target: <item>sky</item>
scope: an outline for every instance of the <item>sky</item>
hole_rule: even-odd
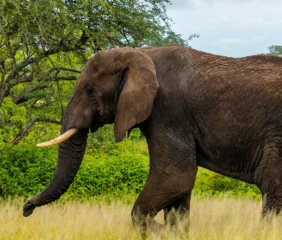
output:
[[[167,6],[167,14],[172,20],[172,30],[181,35],[185,40],[192,34],[197,34],[201,36],[188,42],[190,46],[198,50],[221,55],[233,57],[240,57],[264,53],[268,53],[268,47],[272,45],[282,45],[282,0],[171,0],[172,4]]]

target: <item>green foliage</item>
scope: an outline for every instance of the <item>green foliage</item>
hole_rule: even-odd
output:
[[[3,196],[27,196],[38,191],[48,184],[50,180],[54,173],[55,165],[55,161],[57,154],[56,149],[40,149],[38,148],[25,146],[24,148],[21,146],[17,146],[8,151],[4,151],[0,152],[1,156],[0,183],[3,189]]]
[[[0,125],[1,123],[0,130],[0,150],[5,148],[5,147],[9,148],[9,143],[13,140],[12,138],[16,136],[21,129],[26,123],[26,119],[25,118],[26,114],[26,110],[24,107],[20,106],[18,107],[14,105],[11,99],[12,98],[6,98],[4,102],[5,102],[5,108],[1,108],[0,111]]]
[[[15,105],[13,102],[11,97],[4,98],[4,105],[0,110],[0,150],[7,151],[12,147],[12,142],[15,137],[22,131],[31,119],[38,117],[38,115],[32,112],[27,110],[24,106],[20,105]],[[34,145],[39,142],[47,140],[52,138],[59,133],[60,126],[54,124],[41,122],[37,122],[32,129],[24,139],[22,144],[27,144]],[[46,112],[47,117],[49,113]],[[49,114],[52,115],[52,113]]]
[[[121,143],[116,145],[106,154],[101,146],[101,151],[96,152],[88,149],[83,162],[73,184],[64,196],[64,198],[72,198],[87,199],[91,197],[105,195],[111,197],[119,197],[123,195],[130,194],[136,195],[142,188],[148,175],[148,158],[147,153],[143,154],[138,152],[140,135],[138,131],[134,131],[130,139],[127,139]],[[5,197],[12,196],[12,197],[19,196],[29,197],[43,190],[49,183],[55,171],[57,156],[57,147],[53,148],[42,149],[21,144],[10,149],[10,151],[1,151],[0,166],[1,164],[0,175],[0,185],[3,189],[3,194]],[[104,140],[107,144],[107,139]]]
[[[270,56],[271,55],[278,56],[282,57],[282,46],[276,45],[272,45],[274,46],[271,46],[268,48]]]
[[[140,192],[146,180],[148,171],[148,164],[143,155],[129,155],[125,154],[119,157],[113,157],[108,160],[104,160],[93,163],[93,162],[82,166],[66,197],[70,197],[83,199],[95,196],[100,196],[102,195],[116,198],[120,198],[125,195],[130,194],[135,195]]]
[[[261,196],[260,191],[255,185],[246,183],[232,178],[226,177],[222,175],[214,173],[204,169],[200,168],[197,177],[195,187],[192,194],[203,196],[214,196],[227,195],[239,197],[245,197],[258,198]]]

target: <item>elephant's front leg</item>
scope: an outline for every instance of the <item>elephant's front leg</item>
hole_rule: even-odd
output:
[[[132,219],[134,224],[140,225],[143,233],[145,232],[149,224],[153,226],[159,225],[153,219],[158,212],[163,209],[166,209],[166,215],[174,209],[174,205],[177,207],[181,207],[183,213],[188,213],[190,201],[190,195],[194,185],[197,171],[196,158],[195,142],[192,134],[188,136],[186,135],[184,139],[180,139],[171,135],[168,136],[162,132],[162,135],[152,136],[147,139],[149,148],[150,158],[150,172],[146,183],[135,203],[132,212]]]

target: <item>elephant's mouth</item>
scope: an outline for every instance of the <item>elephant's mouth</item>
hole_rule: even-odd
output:
[[[104,125],[101,120],[102,116],[98,113],[97,113],[93,116],[90,129],[91,130],[91,134],[92,133],[96,132],[98,129]]]
[[[96,132],[99,128],[103,127],[105,124],[109,124],[114,122],[113,117],[110,117],[110,114],[106,114],[102,115],[99,113],[97,113],[92,119],[91,125],[90,129],[92,134],[93,133]]]
[[[93,133],[97,131],[101,126],[98,124],[94,124],[92,125],[90,131],[91,129],[91,133]]]
[[[91,133],[93,133],[97,131],[98,129],[104,125],[104,123],[102,123],[101,119],[101,115],[100,117],[98,113],[96,116],[92,118],[91,127],[90,126]]]

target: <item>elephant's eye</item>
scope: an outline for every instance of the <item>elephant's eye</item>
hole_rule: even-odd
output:
[[[87,85],[86,88],[86,92],[89,98],[90,96],[90,98],[94,97],[94,92],[95,92],[93,88],[94,87],[92,87],[89,85]]]

